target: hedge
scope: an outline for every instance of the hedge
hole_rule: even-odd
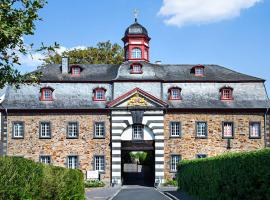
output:
[[[236,199],[242,200],[247,199],[251,200],[270,199],[270,149],[265,149],[263,150],[244,153],[231,153],[216,157],[202,159],[198,159],[190,161],[182,161],[178,166],[178,172],[177,176],[178,182],[178,188],[192,196],[196,197],[203,200],[227,200]]]
[[[19,200],[23,199],[32,200],[78,200],[85,199],[84,185],[83,174],[78,170],[68,169],[34,162],[30,160],[22,158],[16,157],[8,157],[0,157],[0,199],[4,199],[6,200],[13,199]]]

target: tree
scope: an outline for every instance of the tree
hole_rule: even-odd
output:
[[[44,65],[49,64],[60,64],[61,62],[61,58],[64,57],[69,57],[69,62],[72,64],[121,64],[124,60],[123,53],[123,49],[120,45],[116,44],[113,44],[109,41],[105,42],[99,42],[96,47],[88,47],[84,49],[74,49],[65,51],[61,54],[56,52],[52,53],[49,52],[44,60]]]
[[[40,74],[22,74],[17,68],[20,64],[20,55],[24,55],[29,54],[34,51],[40,51],[49,50],[51,51],[55,48],[51,47],[45,47],[42,43],[42,45],[39,49],[33,50],[33,44],[26,45],[22,37],[27,36],[34,35],[35,27],[35,22],[41,20],[38,14],[38,11],[43,8],[46,3],[46,0],[0,0],[0,88],[2,88],[7,84],[13,85],[17,87],[21,84],[28,84],[37,83],[39,79]],[[54,45],[57,47],[57,44]]]

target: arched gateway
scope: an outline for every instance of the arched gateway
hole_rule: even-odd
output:
[[[164,110],[167,106],[167,104],[153,96],[138,88],[136,88],[131,91],[117,98],[108,105],[112,109],[111,116],[111,131],[112,151],[112,184],[122,184],[122,174],[123,174],[121,154],[123,150],[142,150],[153,150],[154,154],[154,170],[155,182],[163,182],[164,178]]]

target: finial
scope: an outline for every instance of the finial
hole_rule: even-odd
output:
[[[135,8],[134,13],[135,22],[137,22],[138,17],[139,13],[139,11],[140,10],[136,9]]]

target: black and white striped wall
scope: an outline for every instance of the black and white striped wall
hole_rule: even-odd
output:
[[[121,136],[125,129],[133,124],[132,116],[130,111],[112,111],[111,115],[112,131],[111,135],[112,145],[112,183],[117,184],[121,184],[122,177],[121,176]],[[164,114],[162,110],[158,111],[145,111],[143,117],[142,124],[150,128],[153,133],[155,142],[155,181],[160,183],[164,181]]]

